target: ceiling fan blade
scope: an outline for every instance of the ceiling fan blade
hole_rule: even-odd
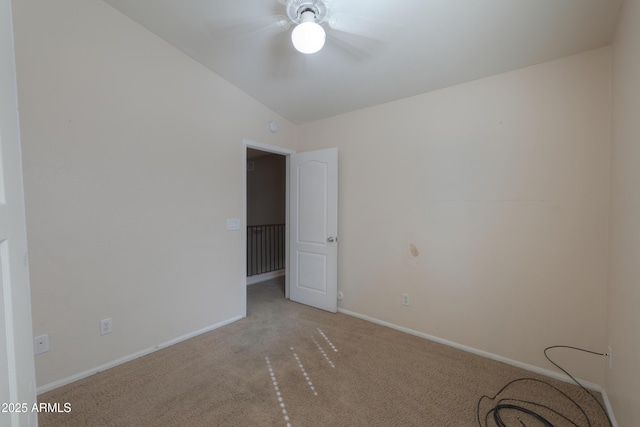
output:
[[[328,24],[331,29],[345,33],[353,34],[361,37],[383,41],[388,40],[396,34],[401,31],[401,27],[385,21],[364,16],[342,13],[333,13],[328,20]]]
[[[269,45],[269,53],[266,58],[269,65],[267,68],[270,76],[279,79],[285,79],[296,78],[304,74],[307,66],[307,56],[298,52],[293,48],[290,37],[290,33],[283,33],[271,38]]]
[[[357,60],[364,60],[375,55],[375,53],[382,49],[385,43],[383,41],[358,35],[353,33],[332,30],[327,32],[327,42],[333,46],[337,47]]]
[[[231,40],[241,41],[247,39],[257,37],[269,37],[289,29],[291,25],[290,21],[283,15],[270,15],[266,16],[261,16],[244,19],[229,20],[208,24],[210,34],[215,38],[228,41]]]

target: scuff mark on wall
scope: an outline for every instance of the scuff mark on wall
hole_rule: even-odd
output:
[[[410,243],[409,248],[411,254],[414,258],[419,256],[420,253],[418,249],[414,243]]]

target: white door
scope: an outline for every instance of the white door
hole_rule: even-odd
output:
[[[37,413],[30,412],[36,399],[30,295],[27,266],[24,204],[22,184],[20,147],[11,10],[11,0],[0,0],[0,403],[27,404],[5,408],[11,412],[0,411],[0,426],[37,426]]]
[[[337,312],[337,288],[338,170],[338,152],[337,148],[291,154],[290,185],[290,299],[294,301],[332,312]]]

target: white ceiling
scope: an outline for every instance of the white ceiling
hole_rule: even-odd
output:
[[[622,0],[331,0],[330,5],[331,14],[345,31],[327,28],[327,42],[322,51],[312,55],[299,54],[291,45],[290,30],[284,32],[277,26],[278,16],[286,16],[285,7],[279,0],[103,0],[294,123],[299,124],[402,98],[601,47],[611,42]]]

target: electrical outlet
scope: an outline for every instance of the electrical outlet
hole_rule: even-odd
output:
[[[613,362],[613,358],[612,349],[609,345],[607,353],[608,357],[608,361],[609,369],[612,369]]]
[[[49,336],[50,335],[46,334],[44,335],[38,336],[34,338],[34,355],[37,355],[49,351]]]
[[[411,305],[410,304],[410,298],[409,294],[403,293],[402,296],[402,305],[407,306]]]
[[[107,318],[109,319],[105,319],[101,320],[100,327],[100,335],[103,335],[108,334],[112,332],[112,318]]]

